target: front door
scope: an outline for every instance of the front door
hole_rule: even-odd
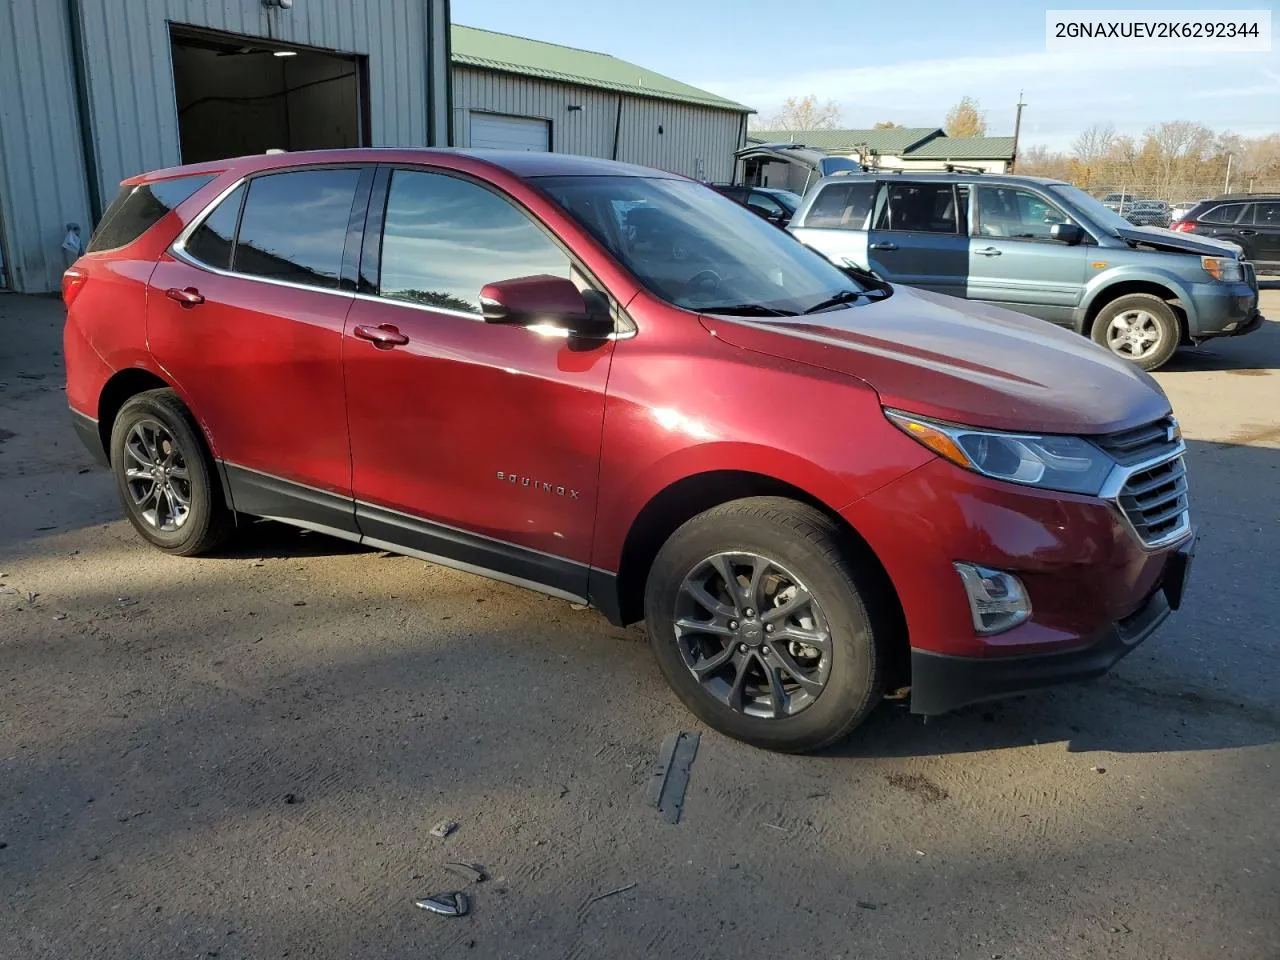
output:
[[[1091,248],[1081,244],[1071,246],[1050,238],[1053,225],[1071,222],[1069,217],[1040,194],[1018,187],[976,184],[973,188],[975,208],[973,236],[969,253],[968,298],[986,301],[1062,325],[1071,325],[1083,291]]]
[[[153,272],[149,290],[147,324],[151,353],[176,383],[209,434],[218,457],[226,463],[236,507],[244,512],[354,532],[350,497],[350,462],[341,360],[343,324],[354,297],[339,288],[344,249],[361,172],[360,168],[297,170],[254,177],[227,196]]]
[[[344,359],[358,524],[368,541],[393,545],[461,567],[496,572],[507,579],[568,596],[585,597],[595,508],[605,390],[614,342],[578,342],[519,327],[484,323],[478,293],[486,283],[547,273],[585,283],[567,254],[539,223],[498,192],[464,177],[419,169],[390,170],[379,265],[366,262],[378,255],[378,223],[370,222],[361,274],[368,274],[372,295],[356,299],[346,328]]]
[[[1273,201],[1258,201],[1253,204],[1253,218],[1252,259],[1268,263],[1280,263],[1280,200]]]
[[[881,182],[868,239],[868,266],[886,279],[958,297],[964,297],[969,266],[966,193],[948,181],[907,182],[896,180]]]

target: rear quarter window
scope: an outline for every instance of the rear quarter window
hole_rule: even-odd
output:
[[[141,184],[123,186],[104,214],[87,247],[87,252],[95,252],[122,247],[138,239],[166,215],[214,178],[213,174],[203,174]]]
[[[804,227],[831,227],[860,230],[866,228],[866,222],[871,211],[876,188],[873,182],[853,182],[826,186],[815,199],[805,218]]]

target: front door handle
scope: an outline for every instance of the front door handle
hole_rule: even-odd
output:
[[[355,337],[372,342],[377,349],[388,350],[395,346],[401,346],[409,343],[409,338],[400,332],[394,324],[385,323],[376,326],[366,325],[357,325],[353,332]]]
[[[1237,232],[1243,236],[1251,236],[1255,235],[1257,231],[1252,229],[1242,229]]]
[[[987,247],[975,250],[973,252],[979,255],[991,257],[992,256],[998,256],[1003,253],[1000,249],[993,247]]]
[[[205,302],[205,298],[195,287],[177,288],[168,288],[165,292],[166,297],[177,302],[185,307],[189,307],[201,304]]]
[[[881,251],[892,251],[900,249],[896,243],[888,242],[876,242],[869,245],[869,249]]]

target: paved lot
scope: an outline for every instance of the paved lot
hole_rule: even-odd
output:
[[[64,414],[57,301],[0,295],[0,958],[531,957],[1094,958],[1280,957],[1280,707],[1280,594],[1280,324],[1181,357],[1161,377],[1190,438],[1194,510],[1203,534],[1186,609],[1098,684],[966,711],[927,724],[888,704],[842,748],[814,759],[768,755],[704,731],[681,824],[667,825],[645,802],[645,781],[665,735],[698,726],[666,690],[638,632],[613,629],[594,613],[457,572],[262,523],[230,555],[198,561],[167,558],[143,546],[120,516],[110,479],[79,449]],[[454,921],[414,909],[412,898],[456,884],[441,867],[449,859],[484,863],[493,878],[473,888],[474,914]],[[443,817],[461,824],[445,841],[427,833]],[[1280,318],[1279,290],[1266,293],[1265,311]]]

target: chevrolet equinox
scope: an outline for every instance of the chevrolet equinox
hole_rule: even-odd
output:
[[[125,512],[144,540],[169,553],[195,556],[223,545],[241,517],[263,517],[492,577],[596,608],[617,625],[644,620],[659,667],[683,702],[709,726],[758,746],[811,751],[847,735],[887,693],[909,691],[911,710],[926,715],[1064,680],[1098,676],[1150,634],[1180,602],[1193,543],[1180,432],[1164,393],[1145,372],[1070,332],[1002,309],[890,284],[854,268],[841,269],[759,217],[696,181],[620,163],[550,154],[388,149],[265,155],[170,169],[127,180],[63,285],[69,401],[79,436],[112,469]]]

